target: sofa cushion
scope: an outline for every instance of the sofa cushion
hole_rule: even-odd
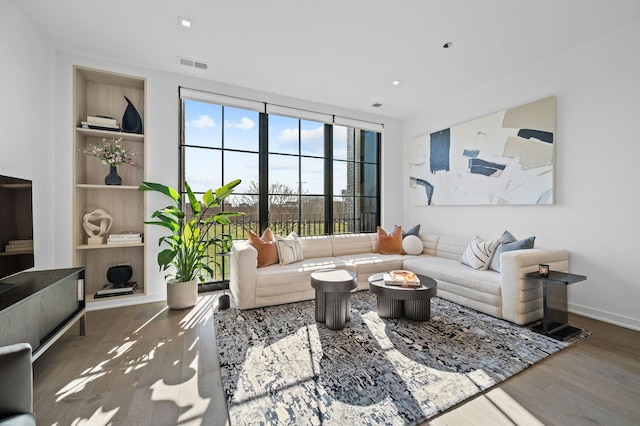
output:
[[[332,257],[308,259],[302,261],[284,265],[271,265],[257,270],[256,275],[256,297],[264,297],[279,294],[285,294],[291,291],[298,291],[304,288],[313,291],[310,282],[310,276],[311,272],[323,269],[343,269],[356,272],[356,267],[351,263],[343,259]]]
[[[458,261],[461,256],[464,252],[471,238],[469,237],[444,235],[436,238],[435,255],[441,257]],[[427,253],[431,254],[429,249],[427,246]]]
[[[330,236],[307,236],[303,237],[299,237],[298,240],[302,249],[304,259],[324,257],[329,257],[333,256],[333,248]]]
[[[477,292],[497,295],[501,295],[500,282],[500,273],[488,270],[476,270],[471,268],[456,261],[439,257],[422,255],[417,257],[406,257],[403,264],[403,269],[409,270],[420,275],[425,275],[437,280],[449,283],[454,283],[459,286],[472,289]]]
[[[377,253],[362,253],[364,254],[345,255],[338,257],[342,260],[356,266],[358,276],[389,271],[397,269],[402,269],[402,263],[406,256],[397,254],[386,255]]]
[[[377,229],[377,240],[376,253],[383,254],[403,254],[402,245],[402,227],[397,227],[388,234],[382,227],[378,226]]]
[[[418,224],[407,230],[403,230],[402,233],[402,235],[403,239],[407,237],[407,236],[411,236],[411,235],[419,237],[420,227],[422,225]],[[394,225],[397,227],[398,227],[398,225]]]
[[[535,236],[532,236],[522,240],[517,240],[509,231],[505,231],[498,241],[501,242],[497,248],[489,267],[491,269],[500,272],[500,257],[501,253],[515,250],[528,249],[534,248]]]
[[[278,252],[275,244],[274,243],[274,236],[268,227],[263,233],[261,237],[251,231],[248,231],[249,236],[248,241],[257,251],[258,264],[257,267],[260,268],[279,263]]]
[[[498,240],[484,240],[476,236],[469,243],[460,259],[460,262],[473,268],[473,269],[486,270],[489,266],[498,245]]]
[[[343,234],[331,236],[330,240],[332,245],[332,256],[339,256],[347,254],[372,253],[374,250],[371,237],[369,234]]]
[[[285,238],[278,235],[274,236],[280,264],[284,265],[300,261],[304,259],[301,247],[295,232],[292,232]]]

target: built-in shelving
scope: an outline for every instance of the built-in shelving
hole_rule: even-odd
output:
[[[80,125],[90,114],[114,117],[120,125],[127,104],[125,96],[133,103],[145,124],[146,82],[144,78],[75,66],[74,73],[74,114],[73,133],[74,137],[73,228],[73,251],[74,265],[84,267],[87,303],[98,304],[102,301],[141,296],[146,293],[145,271],[146,247],[145,243],[111,244],[88,245],[88,235],[83,227],[84,215],[100,208],[114,218],[110,230],[103,238],[106,243],[108,235],[133,231],[143,233],[145,216],[145,196],[138,188],[144,179],[144,169],[146,145],[146,138],[144,134],[84,128]],[[135,160],[142,168],[125,165],[118,166],[117,170],[123,181],[121,185],[106,185],[104,180],[109,171],[109,166],[102,164],[99,159],[86,155],[85,150],[105,139],[121,139],[122,144],[136,152]],[[131,265],[133,273],[131,280],[137,282],[138,288],[133,294],[94,299],[94,293],[108,283],[106,276],[109,267],[127,263]]]

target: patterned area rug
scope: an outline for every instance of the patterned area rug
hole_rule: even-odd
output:
[[[429,322],[380,319],[376,313],[375,295],[363,290],[352,295],[351,320],[342,331],[333,331],[314,321],[314,300],[240,312],[233,307],[215,314],[216,336],[220,353],[220,365],[231,423],[235,425],[263,424],[360,425],[383,424],[417,424],[512,376],[548,356],[587,337],[587,331],[566,342],[556,341],[519,326],[485,315],[439,298],[432,298],[432,316]]]

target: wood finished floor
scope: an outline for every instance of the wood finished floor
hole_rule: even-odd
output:
[[[87,313],[87,336],[78,336],[78,326],[73,327],[34,363],[34,407],[39,425],[228,425],[226,406],[222,391],[213,324],[213,311],[218,293],[204,293],[194,309],[170,312],[162,302]],[[640,332],[634,331],[572,314],[569,323],[593,332],[590,338],[545,360],[473,399],[444,413],[425,424],[437,426],[458,425],[640,425]]]

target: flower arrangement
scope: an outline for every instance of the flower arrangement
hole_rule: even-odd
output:
[[[97,157],[103,164],[111,166],[117,166],[123,164],[127,164],[138,168],[142,167],[132,159],[138,154],[125,147],[122,143],[122,138],[108,140],[103,138],[101,142],[95,145],[90,146],[84,153],[90,156]]]

